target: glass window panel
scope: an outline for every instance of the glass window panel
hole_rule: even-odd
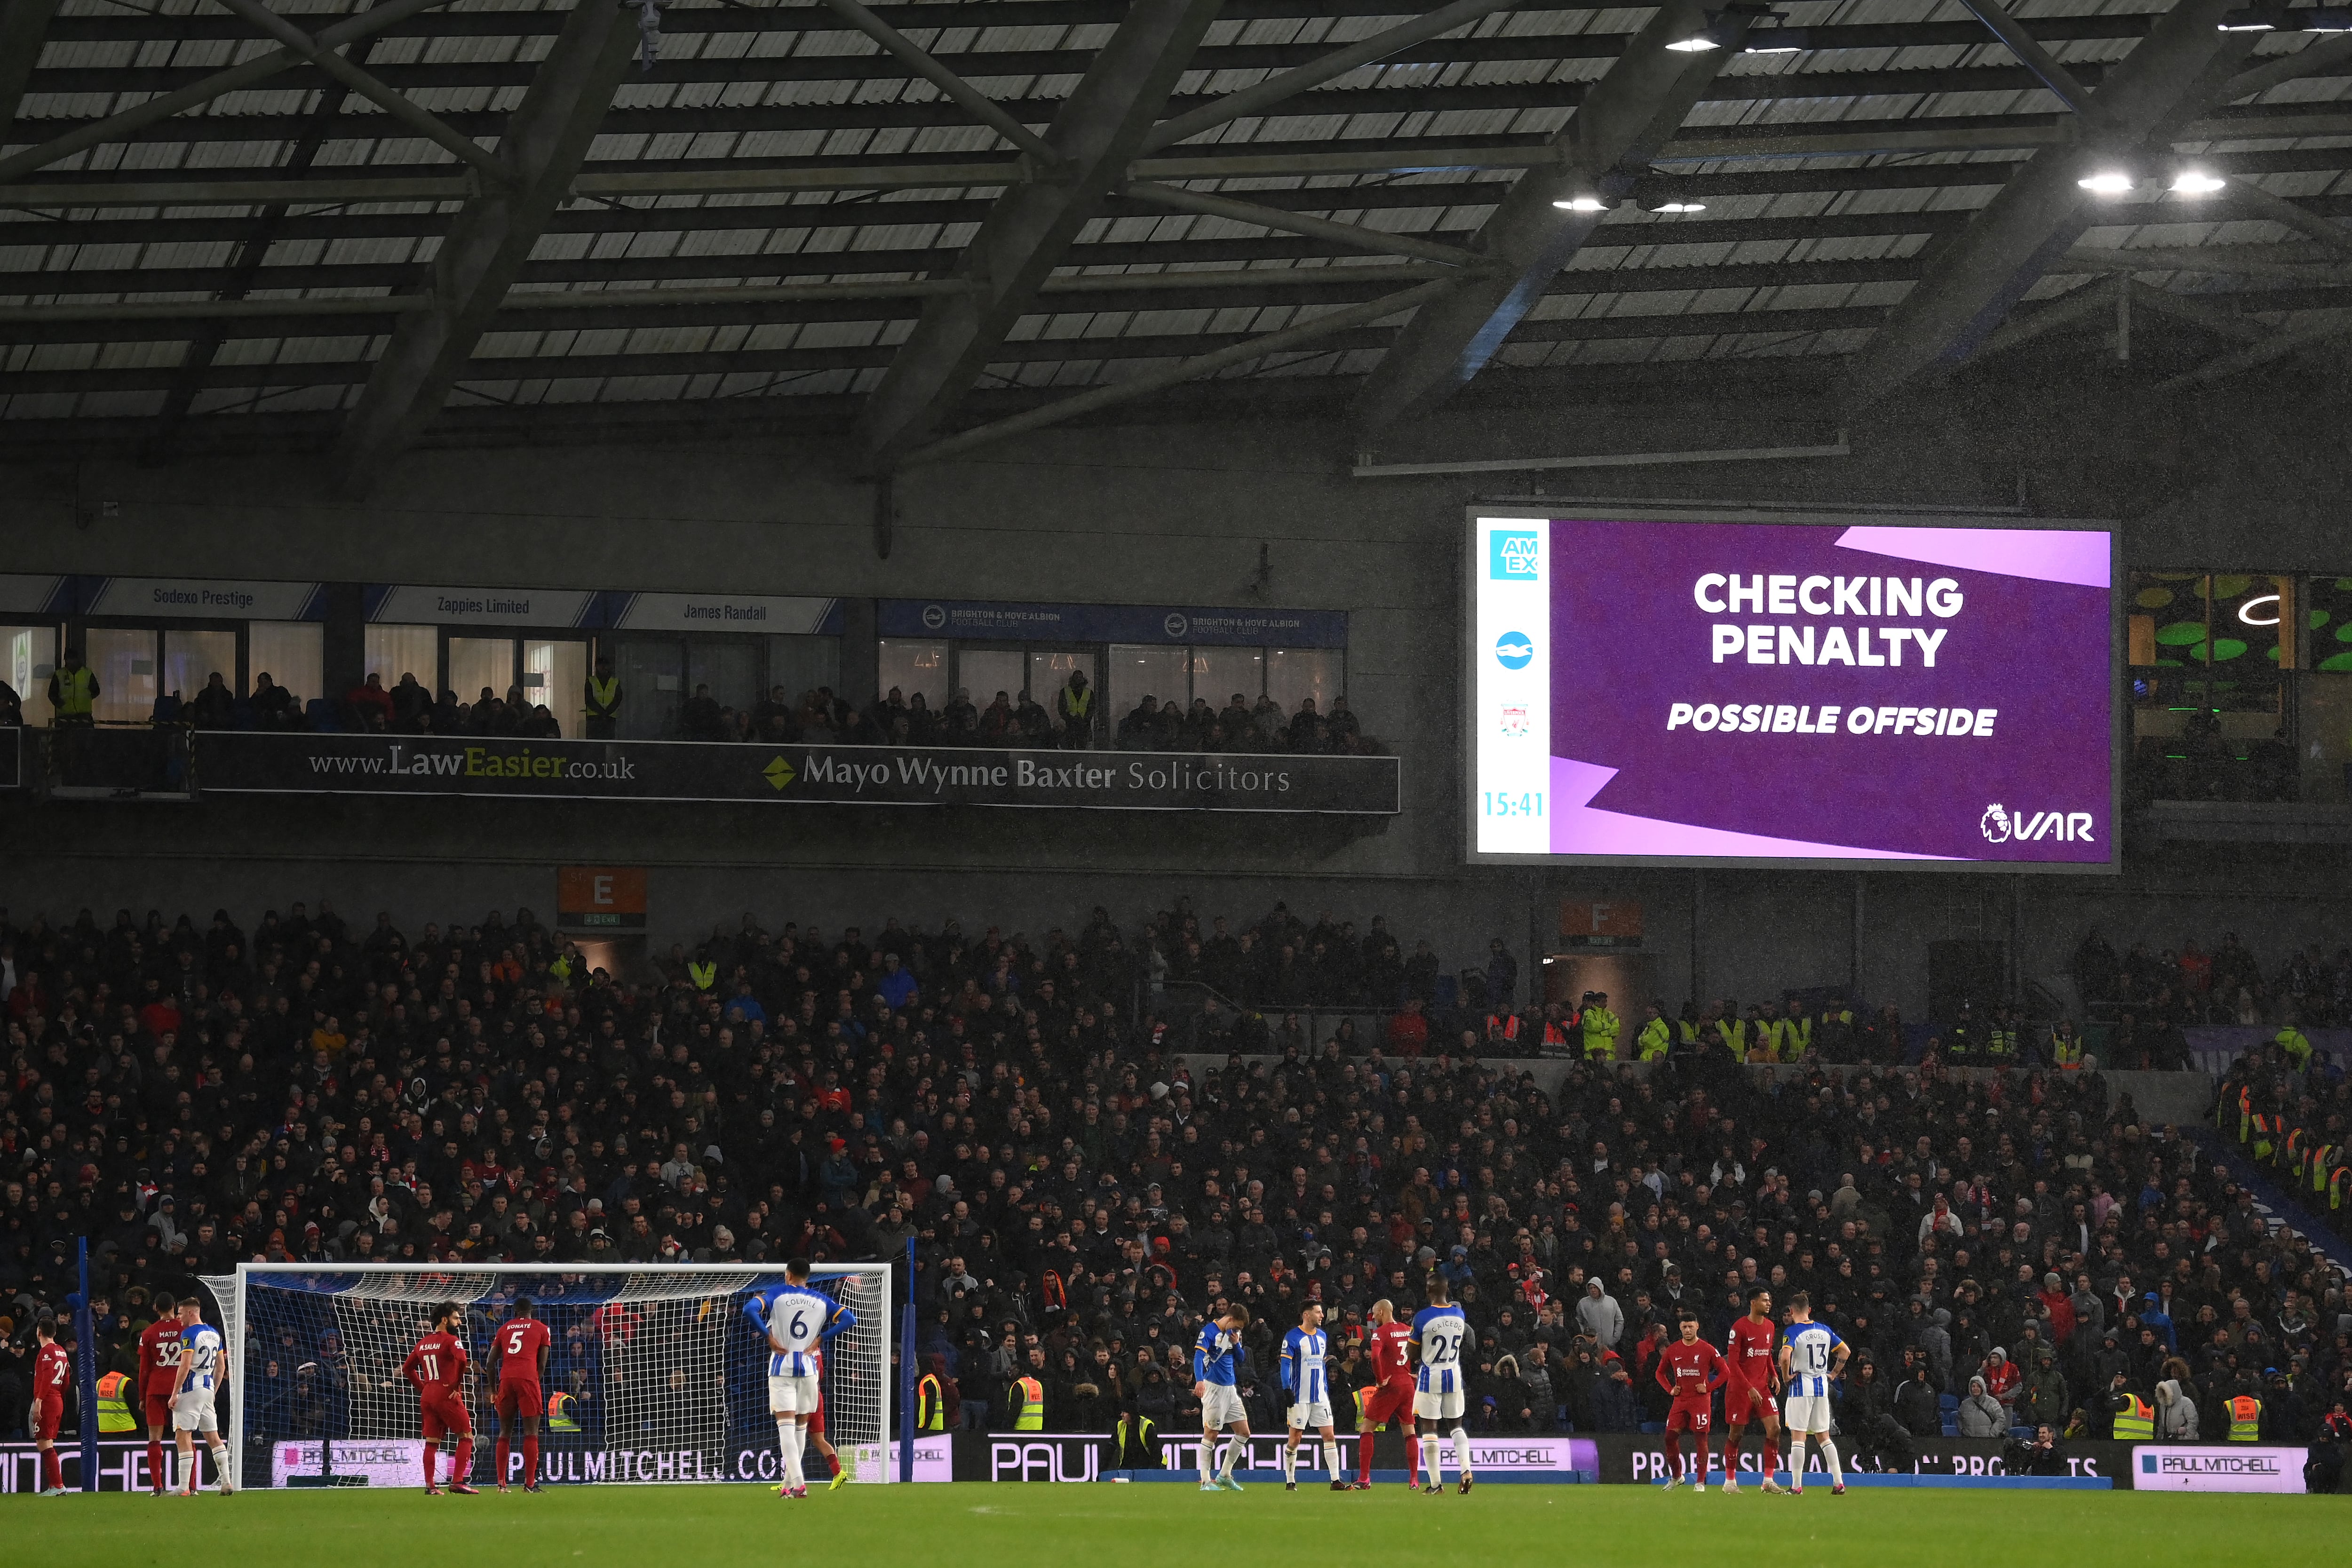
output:
[[[1293,650],[1269,649],[1266,666],[1266,692],[1280,708],[1286,722],[1297,715],[1306,699],[1314,699],[1318,713],[1328,713],[1331,699],[1341,692],[1343,656],[1339,650],[1328,649]]]
[[[314,622],[255,622],[248,625],[247,694],[257,682],[259,675],[268,674],[275,684],[287,689],[301,703],[323,694],[323,626]],[[434,671],[417,672],[420,684],[431,689],[434,683]],[[386,674],[384,681],[387,689],[397,683],[397,674]]]
[[[152,719],[157,690],[157,634],[151,629],[90,628],[86,636],[86,659],[101,689],[92,710],[99,723],[146,723]]]
[[[583,640],[526,640],[523,646],[523,700],[534,706],[546,706],[558,722],[562,738],[577,740],[584,734],[588,644]]]
[[[1095,693],[1091,724],[1095,743],[1099,744],[1105,731],[1102,716],[1101,679],[1097,654],[1093,648],[1073,649],[1034,648],[1030,650],[1029,687],[1033,700],[1045,709],[1058,728],[1060,721],[1056,699],[1074,673],[1083,672]]]
[[[1009,703],[1017,702],[1026,667],[1026,655],[1019,649],[993,646],[985,647],[959,647],[956,651],[956,686],[968,692],[974,706],[984,712],[992,705],[999,691],[1004,693]]]
[[[2298,668],[2332,674],[2352,673],[2352,577],[2315,576],[2302,579],[2299,608],[2304,635],[2304,656]]]
[[[192,701],[208,683],[210,675],[217,671],[233,692],[236,685],[236,633],[226,630],[169,630],[163,634],[160,691],[176,695],[184,701]]]
[[[684,643],[677,637],[622,637],[609,646],[614,674],[623,688],[615,735],[624,740],[678,739],[677,715],[684,697]]]
[[[471,707],[481,703],[485,690],[502,700],[516,683],[516,639],[452,637],[447,643],[449,682],[461,704]]]
[[[2352,798],[2352,673],[2314,673],[2296,680],[2301,798],[2308,802],[2341,803]]]
[[[57,634],[54,626],[0,626],[0,678],[5,678],[21,700],[26,725],[47,726],[53,716],[47,696],[47,684],[55,668]]]
[[[724,710],[731,710],[736,716],[746,715],[760,699],[761,650],[755,641],[741,638],[688,637],[687,686],[689,699],[697,686],[709,686],[710,695]]]
[[[768,637],[768,686],[783,688],[786,701],[797,707],[804,696],[821,687],[840,692],[840,639],[835,637],[810,635],[778,635]]]
[[[1213,708],[1222,710],[1231,702],[1235,693],[1241,694],[1244,707],[1254,707],[1265,691],[1265,652],[1258,647],[1203,647],[1192,649],[1192,689],[1194,696],[1206,699]]]
[[[878,642],[877,695],[885,696],[895,687],[908,702],[919,691],[933,710],[942,707],[948,695],[949,645],[943,641],[885,638]]]
[[[1186,649],[1150,645],[1113,645],[1108,649],[1105,678],[1105,719],[1114,738],[1147,696],[1156,699],[1158,708],[1173,707],[1180,717],[1186,709],[1189,688]]]
[[[429,625],[383,624],[367,626],[364,633],[362,681],[366,674],[376,674],[387,691],[396,686],[403,675],[413,674],[419,684],[438,694],[455,687],[442,677],[438,629]],[[318,686],[307,691],[295,689],[305,700],[324,694],[322,678]],[[464,693],[469,701],[474,693]]]

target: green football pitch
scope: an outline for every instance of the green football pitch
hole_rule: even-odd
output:
[[[121,1568],[218,1563],[239,1568],[569,1568],[719,1565],[802,1554],[955,1568],[1027,1568],[1068,1562],[1195,1568],[1204,1564],[1457,1562],[1470,1568],[1521,1564],[1722,1564],[1892,1568],[1916,1563],[2117,1568],[2344,1563],[2352,1537],[2352,1499],[2040,1491],[1856,1489],[1841,1498],[1671,1493],[1633,1487],[1494,1486],[1430,1498],[1391,1485],[1362,1495],[1252,1483],[1244,1493],[1208,1495],[1178,1484],[1014,1485],[975,1484],[844,1489],[790,1502],[751,1487],[599,1487],[462,1498],[381,1491],[284,1492],[182,1500],[115,1495],[0,1500],[5,1561],[30,1568]]]

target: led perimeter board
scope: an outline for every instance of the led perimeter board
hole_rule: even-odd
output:
[[[1483,863],[1580,862],[1847,868],[1867,860],[2020,870],[2116,870],[2119,624],[2114,529],[2104,524],[2021,525],[2015,521],[1834,519],[1729,513],[1703,520],[1622,510],[1567,516],[1483,507],[1469,512],[1465,659],[1468,858]]]

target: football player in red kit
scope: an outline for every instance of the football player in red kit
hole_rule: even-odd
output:
[[[526,1294],[516,1299],[513,1316],[493,1334],[493,1352],[498,1361],[499,1373],[494,1406],[500,1425],[495,1447],[497,1490],[508,1491],[512,1442],[518,1425],[521,1428],[524,1466],[522,1489],[527,1493],[538,1492],[541,1464],[539,1425],[552,1336],[544,1323],[536,1319],[534,1300]]]
[[[167,1292],[158,1292],[151,1301],[157,1319],[142,1332],[138,1349],[138,1383],[148,1436],[147,1458],[152,1491],[160,1497],[171,1489],[164,1459],[164,1437],[172,1429],[172,1410],[180,1358],[180,1328],[174,1299]]]
[[[1694,1314],[1686,1310],[1678,1315],[1678,1337],[1661,1351],[1655,1374],[1659,1384],[1670,1393],[1671,1402],[1665,1426],[1665,1447],[1670,1472],[1664,1485],[1669,1489],[1690,1479],[1695,1490],[1704,1491],[1708,1458],[1708,1435],[1714,1392],[1723,1384],[1727,1364],[1714,1347],[1698,1338],[1698,1321]],[[1685,1430],[1696,1433],[1696,1468],[1686,1469],[1682,1463],[1681,1435]]]
[[[1371,1384],[1359,1391],[1359,1472],[1356,1489],[1370,1489],[1375,1436],[1392,1420],[1402,1423],[1406,1440],[1408,1489],[1420,1472],[1420,1454],[1414,1417],[1415,1373],[1406,1352],[1413,1335],[1410,1322],[1397,1321],[1392,1302],[1384,1299],[1373,1303],[1365,1339]]]
[[[1770,1495],[1783,1492],[1775,1477],[1780,1465],[1780,1424],[1776,1394],[1778,1381],[1778,1328],[1771,1317],[1772,1298],[1768,1289],[1759,1287],[1749,1292],[1748,1312],[1734,1322],[1727,1335],[1727,1374],[1723,1391],[1725,1437],[1726,1491],[1738,1492],[1737,1468],[1745,1428],[1752,1422],[1761,1423],[1764,1437],[1761,1490]]]
[[[435,1309],[434,1329],[420,1339],[401,1365],[399,1373],[417,1389],[422,1420],[425,1481],[427,1495],[438,1495],[436,1473],[438,1445],[445,1435],[454,1437],[456,1445],[448,1492],[474,1496],[477,1490],[469,1483],[473,1445],[472,1423],[462,1394],[468,1357],[456,1329],[463,1322],[464,1308],[457,1302],[444,1302]]]
[[[40,1472],[38,1496],[61,1497],[68,1495],[63,1486],[56,1442],[64,1410],[66,1394],[70,1383],[69,1352],[57,1341],[54,1319],[41,1318],[36,1323],[37,1350],[33,1367],[33,1397],[30,1408],[32,1432],[38,1453]]]

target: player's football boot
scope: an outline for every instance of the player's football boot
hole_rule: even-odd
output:
[[[836,1471],[828,1484],[827,1490],[837,1490],[848,1481],[849,1478],[845,1469]]]
[[[1733,1494],[1738,1493],[1741,1489],[1737,1480],[1736,1476],[1727,1474],[1726,1481],[1722,1485],[1722,1490],[1727,1493]]]
[[[1833,1485],[1832,1491],[1832,1496],[1841,1496],[1844,1495],[1846,1489],[1843,1483]]]
[[[1242,1492],[1245,1489],[1236,1477],[1228,1474],[1220,1477],[1220,1484],[1223,1489],[1237,1492]]]
[[[1330,1483],[1328,1489],[1335,1491],[1349,1491],[1356,1489],[1356,1483],[1345,1479],[1334,1479]]]
[[[535,1479],[526,1482],[521,1486],[520,1490],[526,1494],[536,1494],[541,1490],[539,1481]]]
[[[1430,1481],[1425,1481],[1422,1488],[1423,1495],[1439,1495],[1442,1491],[1442,1488],[1439,1484]]]
[[[1759,1489],[1766,1495],[1785,1495],[1787,1489],[1782,1488],[1772,1476],[1767,1476],[1761,1482]]]
[[[452,1482],[446,1489],[453,1495],[479,1495],[478,1489],[466,1481],[461,1479]]]
[[[1692,1489],[1697,1493],[1705,1493],[1707,1485],[1702,1480],[1692,1483]]]
[[[1466,1495],[1471,1491],[1474,1479],[1469,1473],[1465,1472],[1460,1479],[1457,1490],[1462,1495]]]
[[[1296,1493],[1297,1487],[1296,1480],[1286,1480],[1285,1485],[1286,1491]]]
[[[1203,1480],[1200,1485],[1199,1489],[1203,1492],[1218,1492],[1223,1489],[1214,1479]]]
[[[1659,1489],[1665,1490],[1675,1489],[1685,1485],[1685,1479],[1680,1474],[1669,1475]]]

